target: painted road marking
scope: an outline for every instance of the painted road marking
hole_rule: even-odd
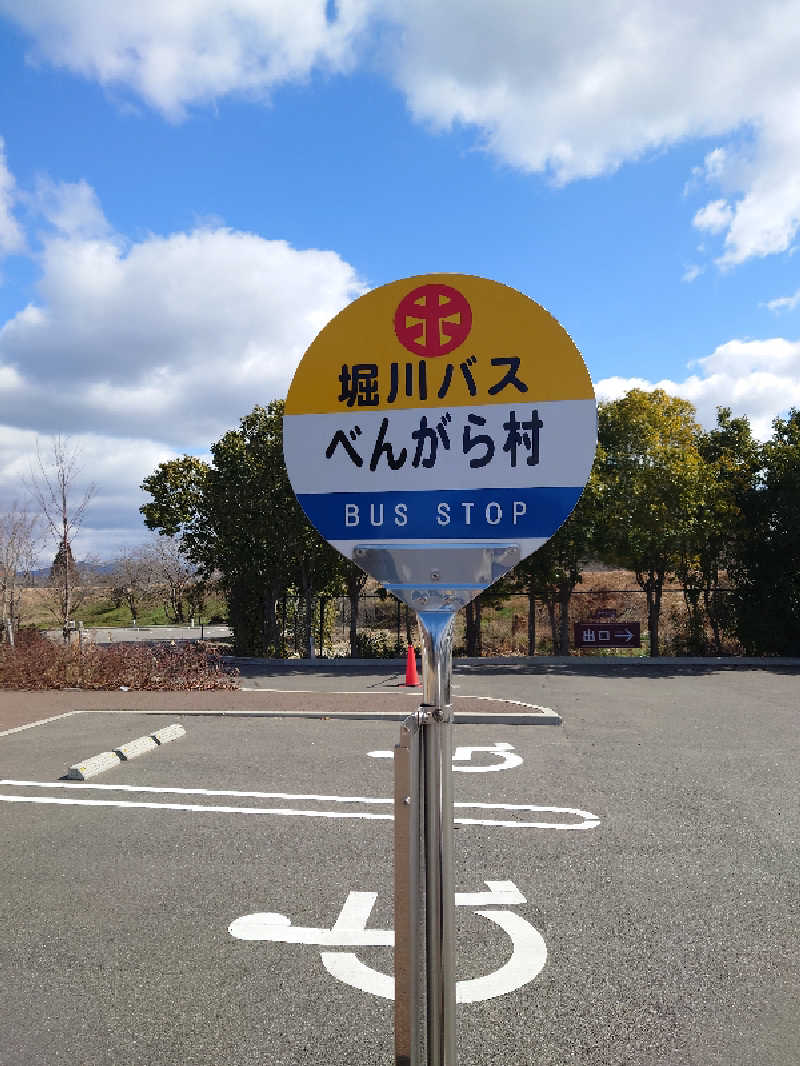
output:
[[[32,722],[19,726],[0,731],[0,737],[7,736],[64,718],[83,712],[78,711],[70,711]]]
[[[453,765],[452,769],[456,772],[483,773],[499,771],[513,768],[523,763],[523,757],[513,753],[514,749],[512,744],[505,742],[496,742],[491,746],[456,747],[453,757],[453,763],[471,761],[473,753],[487,753],[499,756],[500,762],[482,766],[471,766]],[[393,751],[376,750],[367,753],[368,757],[393,759],[394,755]]]
[[[297,807],[242,807],[201,804],[160,803],[114,799],[90,799],[55,796],[27,796],[0,794],[0,802],[164,810],[292,817],[325,818],[342,820],[393,821],[393,812],[327,810],[314,808],[304,809]],[[117,791],[128,793],[146,793],[248,798],[264,798],[282,800],[293,803],[332,803],[369,806],[393,806],[394,799],[344,796],[298,795],[292,794],[124,785],[58,781],[48,782],[8,779],[0,781],[0,786],[26,788]],[[516,819],[455,817],[456,824],[511,828],[574,830],[594,829],[599,823],[599,816],[577,808],[519,804],[456,802],[455,807],[460,810],[550,814],[581,819],[577,821],[532,821]]]
[[[328,948],[335,947],[394,946],[394,930],[366,928],[377,898],[375,892],[350,892],[332,928],[294,927],[286,915],[269,912],[246,915],[234,920],[228,927],[229,934],[240,940],[277,942]],[[547,949],[541,934],[520,915],[508,910],[481,910],[475,911],[504,930],[511,940],[512,952],[507,962],[495,971],[482,977],[456,982],[456,1000],[461,1003],[481,1001],[510,993],[530,982],[540,973],[547,960]],[[394,978],[363,963],[354,952],[320,951],[321,960],[325,968],[333,977],[361,991],[387,999],[394,999]],[[527,900],[512,881],[486,881],[489,892],[455,893],[456,906],[519,905]]]

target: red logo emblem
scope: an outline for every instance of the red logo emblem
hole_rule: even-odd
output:
[[[447,285],[435,283],[421,286],[408,293],[397,307],[394,318],[394,327],[397,338],[404,347],[414,354],[428,358],[441,356],[450,353],[464,341],[470,332],[472,321],[472,313],[469,303],[461,293]]]

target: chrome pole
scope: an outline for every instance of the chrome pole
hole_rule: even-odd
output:
[[[453,847],[452,757],[453,751],[451,694],[453,614],[449,612],[420,612],[418,616],[423,639],[422,790],[424,836],[426,964],[427,992],[427,1066],[456,1066],[455,989],[455,901]]]
[[[424,957],[424,901],[420,879],[421,799],[421,714],[417,712],[402,723],[400,738],[394,749],[394,915],[395,939],[394,962],[395,988],[395,1066],[424,1066],[424,1042],[421,1023],[425,1016],[425,981],[421,970]]]

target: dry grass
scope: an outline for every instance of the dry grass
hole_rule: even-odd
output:
[[[110,691],[125,688],[135,690],[194,690],[235,689],[237,671],[223,667],[216,649],[197,643],[178,644],[125,644],[98,646],[87,642],[67,644],[49,640],[33,629],[19,631],[14,649],[7,644],[0,645],[0,689],[33,690],[74,688]]]

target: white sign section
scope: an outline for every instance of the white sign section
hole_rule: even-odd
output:
[[[484,773],[495,772],[515,768],[523,763],[523,758],[515,752],[512,744],[505,742],[496,742],[490,746],[457,747],[454,752],[452,769],[456,772],[475,773]],[[474,754],[488,754],[492,756],[497,756],[499,761],[484,765],[462,765],[471,762]],[[369,757],[393,759],[394,755],[393,751],[376,750],[367,753]]]
[[[526,985],[540,973],[547,960],[547,949],[541,934],[520,915],[506,907],[526,904],[527,900],[512,881],[485,881],[488,891],[455,894],[455,905],[474,907],[477,913],[502,930],[511,942],[510,956],[500,968],[482,977],[456,982],[456,1000],[461,1003],[477,1002],[508,994]],[[367,925],[377,898],[377,892],[350,892],[335,923],[331,928],[295,927],[284,914],[268,912],[246,915],[233,921],[228,928],[230,934],[240,940],[279,942],[327,949],[394,945],[394,931],[390,929],[368,929]],[[333,977],[361,991],[386,999],[394,999],[394,977],[365,964],[354,952],[325,950],[320,952],[323,966]],[[504,909],[484,909],[498,906]]]
[[[577,503],[590,472],[596,445],[597,421],[594,391],[582,357],[564,329],[545,309],[521,293],[497,282],[468,275],[444,274],[409,278],[376,288],[347,307],[323,329],[306,352],[296,372],[285,403],[284,452],[291,484],[310,521],[337,549],[383,581],[380,564],[364,554],[372,545],[386,551],[448,546],[519,549],[518,556],[507,555],[506,569],[542,545],[563,523]],[[441,581],[455,583],[444,571]]]

